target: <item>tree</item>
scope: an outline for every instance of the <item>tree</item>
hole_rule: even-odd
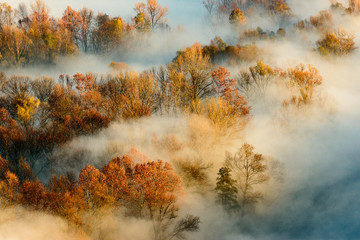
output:
[[[4,3],[0,3],[0,29],[1,29],[5,26],[10,26],[14,24],[15,20],[15,11],[11,8],[10,4],[9,6],[6,2]]]
[[[333,19],[331,13],[330,13],[327,11],[320,11],[318,15],[310,17],[310,23],[316,28],[322,31],[325,31],[329,29],[333,24]]]
[[[153,29],[158,26],[163,26],[167,21],[167,19],[165,17],[168,11],[168,7],[162,8],[160,4],[157,3],[157,0],[148,0],[147,3],[147,10],[150,17],[151,26]]]
[[[358,0],[349,0],[349,11],[350,13],[359,12],[360,10],[360,1]]]
[[[196,216],[190,215],[186,215],[186,216],[178,221],[172,231],[166,237],[160,238],[158,239],[165,239],[170,240],[174,238],[181,239],[185,239],[185,237],[184,233],[187,232],[194,232],[199,231],[200,218]]]
[[[232,108],[231,115],[234,116],[244,116],[250,113],[250,108],[248,107],[243,95],[240,94],[239,89],[236,88],[236,80],[231,78],[230,73],[224,68],[220,66],[218,70],[214,70],[212,74],[213,81],[215,89],[219,97],[226,101]]]
[[[239,208],[237,197],[238,190],[237,189],[235,180],[231,178],[231,171],[228,167],[223,167],[219,169],[219,170],[215,189],[217,193],[217,203],[221,204],[225,209],[227,212],[231,213],[238,210]]]
[[[190,106],[191,110],[198,105],[199,100],[203,99],[213,93],[211,77],[212,66],[208,55],[203,54],[203,50],[200,44],[194,44],[191,48],[186,48],[183,52],[178,52],[178,56],[173,62],[168,65],[168,76],[170,81],[169,86],[169,91],[174,107],[179,107]]]
[[[216,10],[216,0],[206,0],[202,2],[206,9],[209,15],[212,16]]]
[[[36,0],[32,6],[32,12],[29,18],[29,28],[28,35],[30,39],[31,56],[34,61],[43,62],[47,62],[51,60],[49,58],[51,55],[50,51],[55,49],[56,42],[52,31],[51,30],[51,23],[47,8],[42,0]]]
[[[259,60],[255,66],[253,66],[249,67],[249,72],[243,71],[239,74],[237,82],[240,91],[248,98],[252,97],[255,94],[259,96],[264,96],[265,93],[267,88],[270,83],[272,78],[275,74],[275,72],[270,66],[265,64],[261,61]]]
[[[42,0],[36,0],[34,4],[32,4],[32,11],[27,20],[24,20],[24,26],[28,27],[27,35],[29,39],[28,45],[29,53],[28,58],[30,62],[47,63],[53,63],[59,55],[68,55],[76,53],[77,48],[73,40],[71,32],[68,30],[73,27],[66,28],[70,24],[61,24],[49,15],[48,10],[45,4]],[[75,23],[70,19],[71,13],[68,20],[64,19],[70,23]]]
[[[127,156],[123,156],[122,158],[118,157],[114,158],[110,163],[103,167],[101,171],[106,178],[105,182],[110,193],[117,202],[116,205],[126,207],[131,215],[146,218],[152,221],[154,228],[154,240],[163,240],[175,238],[181,238],[185,232],[197,231],[199,227],[199,218],[189,215],[175,223],[179,209],[176,204],[177,196],[181,188],[181,180],[175,173],[170,164],[160,161],[151,161],[144,163],[134,164],[133,160]]]
[[[148,0],[146,5],[143,3],[136,3],[135,8],[135,10],[137,14],[136,19],[135,17],[136,26],[142,25],[143,26],[149,25],[153,29],[160,27],[164,28],[167,21],[165,17],[168,11],[168,7],[162,8],[160,4],[155,0]]]
[[[31,98],[23,99],[18,99],[17,108],[17,115],[19,119],[24,125],[28,125],[33,119],[33,115],[37,112],[38,107],[40,103],[40,101],[35,99],[34,97],[29,97]]]
[[[151,24],[149,20],[145,18],[145,17],[144,13],[140,12],[135,16],[134,20],[135,26],[135,27],[139,32],[143,32],[143,33],[152,31],[151,30]]]
[[[247,20],[246,19],[243,12],[238,8],[235,8],[231,13],[229,17],[229,21],[231,25],[232,24],[236,26],[245,25]]]
[[[23,183],[22,184],[19,191],[21,195],[20,199],[20,203],[25,206],[27,206],[33,209],[37,210],[46,209],[48,203],[46,198],[47,194],[47,190],[42,183],[38,180],[33,181],[29,180],[28,180]]]
[[[4,175],[0,177],[0,206],[3,207],[8,207],[16,204],[19,203],[19,199],[21,196],[19,192],[19,188],[20,184],[19,180],[16,175],[10,172],[11,171],[6,171]],[[4,162],[4,161],[0,156],[0,171],[3,166],[1,166]]]
[[[80,14],[80,13],[74,10],[69,6],[68,6],[64,12],[63,15],[62,19],[62,23],[68,31],[70,31],[72,38],[76,45],[79,46],[80,36],[80,31],[81,27],[84,27],[83,20],[83,19]]]
[[[74,175],[69,173],[65,176],[57,176],[55,175],[50,178],[47,185],[48,192],[46,198],[48,202],[48,211],[53,214],[63,217],[69,221],[79,225],[83,224],[82,223],[82,214],[87,205],[85,201],[83,189],[77,184],[76,180]]]
[[[268,6],[268,8],[271,12],[272,13],[276,15],[284,16],[288,16],[292,15],[291,9],[286,2],[286,0],[271,0],[271,2]]]
[[[143,116],[150,116],[157,108],[158,88],[157,84],[154,79],[152,74],[148,73],[135,74],[130,72],[127,78],[129,88],[123,96],[123,102],[122,113],[124,118],[135,118]]]
[[[91,32],[93,29],[93,21],[94,15],[93,11],[88,9],[84,7],[84,8],[81,9],[79,13],[82,20],[80,28],[79,39],[80,44],[85,52],[88,52],[89,48],[89,44],[90,40]]]
[[[179,173],[182,179],[183,184],[187,187],[194,189],[198,192],[202,193],[207,191],[210,186],[209,182],[208,171],[212,166],[212,164],[208,164],[204,162],[201,158],[190,158],[192,157],[184,158],[178,158],[172,159],[176,169]],[[171,140],[167,138],[162,140],[163,144],[162,142],[163,147],[170,147],[168,142],[163,142],[165,140]],[[170,144],[173,145],[174,143]],[[169,152],[172,153],[174,152]]]
[[[88,164],[80,173],[77,181],[71,173],[64,176],[52,176],[46,186],[38,180],[31,179],[24,181],[19,180],[17,176],[9,171],[8,161],[0,158],[0,206],[10,206],[14,204],[20,204],[35,210],[40,210],[61,216],[74,224],[82,225],[82,217],[85,210],[92,214],[100,209],[107,207],[114,209],[123,208],[130,215],[147,219],[153,223],[155,240],[185,239],[185,232],[193,232],[199,229],[199,217],[188,215],[177,220],[179,208],[176,204],[178,195],[181,191],[181,181],[169,164],[161,161],[150,161],[136,164],[129,156],[115,158],[100,170]]]
[[[4,159],[0,156],[0,180],[3,180],[5,176],[6,172],[7,173],[9,169],[9,163],[8,161]]]
[[[301,64],[293,68],[288,70],[288,75],[290,79],[290,86],[295,87],[299,92],[299,96],[295,96],[292,98],[292,102],[297,105],[308,104],[312,102],[315,88],[321,84],[322,84],[322,77],[317,69],[309,64],[308,66]]]
[[[26,62],[26,58],[28,54],[28,38],[24,29],[18,28],[16,26],[8,25],[2,27],[1,31],[0,40],[0,60],[3,66],[7,66],[16,65],[20,65],[20,66]]]
[[[229,14],[231,10],[232,8],[233,10],[234,5],[237,5],[233,3],[235,2],[232,0],[218,0],[218,4],[217,2],[218,7],[217,12],[221,14],[221,13],[224,14]]]
[[[256,185],[266,182],[269,178],[266,173],[267,167],[265,164],[265,160],[264,156],[260,154],[254,153],[254,148],[250,144],[244,143],[240,149],[233,155],[229,153],[227,153],[225,161],[225,166],[231,169],[235,176],[237,181],[237,185],[240,195],[240,205],[243,209],[243,211],[247,210],[252,207],[261,199],[264,198],[262,194],[254,189]]]
[[[108,189],[106,183],[106,176],[94,167],[88,165],[80,172],[79,177],[79,184],[84,192],[84,198],[87,205],[87,208],[93,211],[102,207],[112,202],[113,200],[112,196],[108,194]]]
[[[120,118],[128,119],[132,118],[136,118],[144,116],[149,116],[158,109],[159,88],[152,73],[144,72],[139,74],[135,72],[125,71],[127,72],[121,72],[114,76],[108,76],[106,81],[99,86],[103,96],[109,100],[110,108],[115,119]]]
[[[322,55],[326,56],[331,54],[332,55],[336,55],[340,56],[350,54],[356,49],[354,39],[355,38],[353,34],[346,32],[343,28],[339,28],[335,30],[336,31],[326,33],[321,39],[316,42],[317,46],[317,51]]]
[[[10,164],[17,165],[16,162],[20,159],[19,153],[25,149],[20,149],[25,137],[20,125],[11,117],[9,112],[4,108],[0,108],[0,132],[1,136],[0,141],[0,154],[4,156],[6,160],[10,161]]]
[[[110,18],[108,15],[99,13],[95,19],[95,29],[91,33],[91,40],[94,51],[98,53],[108,53],[111,51],[118,50],[123,42],[124,33],[127,29],[125,21],[121,18]]]

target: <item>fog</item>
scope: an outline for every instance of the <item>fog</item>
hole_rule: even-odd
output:
[[[122,121],[113,123],[107,128],[92,136],[77,137],[65,146],[54,151],[63,161],[55,166],[52,173],[64,173],[70,170],[77,174],[88,164],[101,167],[113,156],[136,153],[135,148],[152,160],[160,159],[172,163],[178,158],[201,159],[208,167],[209,184],[214,187],[218,169],[224,164],[225,152],[233,153],[246,141],[255,147],[255,151],[277,160],[282,164],[283,182],[273,179],[263,186],[265,199],[257,208],[257,215],[229,216],[213,201],[213,193],[204,193],[188,186],[179,201],[182,216],[189,212],[201,217],[200,232],[189,235],[189,239],[217,240],[256,239],[358,239],[360,235],[360,115],[360,54],[358,49],[352,55],[334,58],[324,58],[314,51],[316,41],[321,34],[309,33],[305,42],[300,32],[291,37],[281,40],[256,42],[264,51],[262,58],[266,64],[286,70],[301,63],[314,65],[323,77],[323,83],[320,88],[320,96],[311,108],[296,112],[283,112],[282,101],[289,94],[279,87],[269,88],[265,100],[254,99],[248,103],[252,106],[250,121],[243,131],[238,131],[231,129],[222,136],[216,136],[207,121],[196,116],[179,114],[168,116],[156,115],[128,122]],[[19,69],[5,69],[6,74],[26,74],[32,76],[49,75],[55,77],[62,73],[91,72],[104,74],[110,71],[108,64],[112,61],[124,61],[137,71],[170,62],[176,55],[176,51],[197,42],[207,45],[216,34],[233,41],[230,30],[226,27],[220,31],[206,23],[204,8],[201,1],[181,0],[158,1],[169,8],[169,22],[173,32],[156,34],[143,46],[124,56],[99,56],[82,54],[78,56],[61,59],[57,65],[52,67],[27,67]],[[0,213],[0,238],[5,240],[22,239],[30,232],[35,232],[32,239],[48,239],[49,232],[60,231],[59,239],[75,239],[76,234],[67,229],[64,222],[51,216],[34,216],[35,221],[28,221],[32,213],[26,212],[12,220],[2,220],[4,213]],[[47,1],[53,15],[60,17],[67,4],[76,9],[86,7],[115,16],[121,16],[129,22],[134,13],[133,8],[136,1],[110,0],[103,3],[92,0]],[[152,239],[146,234],[150,228],[148,222],[126,218],[120,215],[109,215],[103,219],[104,228],[108,235],[106,239]],[[328,0],[305,1],[291,0],[289,4],[298,19],[305,19],[331,6]],[[354,33],[356,45],[360,47],[360,17],[336,17],[334,21],[336,26],[343,26]],[[183,144],[181,150],[172,152],[153,144],[154,135],[161,140],[173,136]],[[229,67],[233,76],[250,64],[245,63]],[[10,0],[11,5],[31,1]],[[16,233],[17,223],[24,227],[20,233]],[[39,228],[43,221],[51,224],[46,228]],[[183,30],[175,30],[177,25],[185,26]],[[72,161],[80,156],[82,161]],[[270,24],[259,20],[259,24]],[[279,26],[269,26],[273,30]]]
[[[206,18],[206,12],[201,1],[181,0],[173,0],[169,1],[158,1],[163,7],[167,6],[169,10],[166,16],[169,25],[172,30],[169,32],[156,32],[149,38],[135,47],[125,52],[105,56],[91,55],[83,55],[81,52],[79,56],[71,57],[66,57],[58,61],[57,65],[52,67],[46,66],[42,68],[36,67],[32,67],[17,69],[3,69],[7,75],[27,73],[33,76],[49,75],[56,78],[61,74],[65,73],[71,75],[80,72],[94,72],[103,73],[109,71],[108,64],[113,61],[126,63],[134,70],[141,71],[162,64],[166,64],[175,57],[177,51],[191,45],[196,42],[203,44],[207,44],[217,35],[223,36],[229,32],[229,27],[213,29],[215,28],[208,24]],[[60,19],[67,6],[71,6],[74,10],[79,10],[84,7],[92,10],[96,13],[105,13],[113,17],[122,17],[128,24],[136,14],[134,11],[136,0],[110,0],[103,4],[98,1],[68,0],[64,1],[46,1],[50,15]],[[24,3],[30,11],[33,1],[29,0],[11,0],[7,2],[15,9],[20,3]]]

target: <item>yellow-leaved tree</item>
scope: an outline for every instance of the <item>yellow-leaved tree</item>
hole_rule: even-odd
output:
[[[22,99],[18,99],[16,107],[17,111],[17,115],[19,119],[24,125],[28,125],[31,121],[33,117],[33,115],[37,112],[40,101],[35,99],[34,97],[29,97],[31,98]]]

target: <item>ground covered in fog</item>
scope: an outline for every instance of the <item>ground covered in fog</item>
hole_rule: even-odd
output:
[[[201,0],[95,1],[70,0],[54,2],[11,0],[0,5],[0,239],[72,239],[101,240],[129,239],[135,240],[208,239],[357,239],[360,234],[359,190],[360,178],[360,95],[360,54],[360,1],[232,0]]]

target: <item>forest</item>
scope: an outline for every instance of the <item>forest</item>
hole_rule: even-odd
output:
[[[153,240],[198,239],[202,240],[265,239],[357,239],[360,234],[359,192],[360,180],[360,54],[360,0],[124,0],[86,1],[0,0],[0,240]]]

